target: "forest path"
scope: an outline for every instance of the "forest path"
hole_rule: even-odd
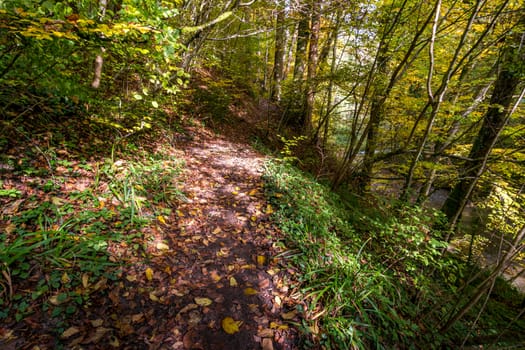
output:
[[[162,237],[168,244],[171,250],[152,259],[150,266],[155,271],[162,271],[157,276],[167,292],[178,297],[171,299],[169,310],[157,310],[157,330],[170,329],[170,339],[157,339],[161,343],[172,342],[172,349],[296,349],[296,331],[287,324],[295,316],[295,305],[289,294],[289,271],[281,265],[275,256],[279,251],[276,245],[280,232],[269,219],[272,209],[265,201],[263,183],[261,179],[264,157],[243,143],[237,143],[203,128],[192,127],[187,129],[187,136],[177,143],[176,148],[182,150],[185,163],[184,190],[187,199],[178,205],[174,214],[163,227]]]

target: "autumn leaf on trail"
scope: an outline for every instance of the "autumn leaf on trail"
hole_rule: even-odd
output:
[[[279,324],[275,322],[271,322],[270,324],[270,328],[273,329],[284,330],[288,329],[288,326],[286,325]]]
[[[80,330],[76,327],[70,327],[62,333],[60,337],[63,339],[69,338],[70,337],[80,332]]]
[[[221,228],[220,227],[216,227],[212,233],[215,234],[217,234],[221,232]]]
[[[166,221],[164,217],[165,216],[159,215],[157,217],[158,221],[165,225],[166,225]]]
[[[157,250],[166,251],[170,249],[170,247],[166,244],[162,242],[158,242],[156,245]]]
[[[274,213],[274,211],[271,205],[269,204],[268,203],[266,210],[266,214],[270,215],[270,214]]]
[[[204,306],[208,306],[212,304],[212,300],[208,298],[202,297],[195,297],[194,300],[197,305]]]
[[[245,289],[244,290],[244,294],[248,296],[255,295],[258,293],[256,290],[250,287]]]
[[[222,277],[218,274],[216,270],[215,270],[210,273],[211,278],[216,282],[219,282],[220,281]]]
[[[234,277],[230,277],[229,284],[230,282],[230,286],[234,287],[238,286],[238,283]]]
[[[153,271],[152,269],[148,267],[145,271],[145,274],[148,281],[152,281],[154,272]]]
[[[258,193],[258,189],[252,189],[249,193],[250,196],[253,196],[257,194]]]
[[[281,314],[281,317],[286,320],[290,320],[294,318],[296,316],[297,312],[297,311],[294,310],[286,313]]]
[[[240,331],[239,327],[241,326],[243,322],[241,321],[235,321],[233,318],[229,317],[225,317],[221,322],[222,329],[228,334],[234,334]]]
[[[264,265],[266,261],[266,257],[261,255],[258,255],[257,258],[257,264],[260,265]]]

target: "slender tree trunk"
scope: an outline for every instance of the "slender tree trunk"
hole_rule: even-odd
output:
[[[307,71],[305,100],[304,104],[303,129],[307,135],[312,131],[312,119],[314,108],[316,85],[315,80],[318,63],[318,59],[319,55],[318,50],[319,37],[321,17],[320,9],[320,2],[314,0],[312,4],[311,17],[311,22],[309,46]]]
[[[92,88],[97,89],[100,87],[101,79],[102,81],[103,56],[105,49],[104,47],[100,47],[100,51],[97,55],[94,62],[94,74],[93,79],[91,85]],[[108,3],[108,0],[99,0],[99,20],[102,21],[105,16],[106,11]]]
[[[275,31],[275,41],[273,75],[270,100],[279,102],[281,99],[281,83],[283,78],[284,68],[284,52],[286,36],[285,19],[285,10],[279,7],[276,18]]]
[[[525,23],[525,16],[521,16],[517,27],[522,26],[520,31],[514,33],[510,39],[510,43],[503,48],[498,64],[498,72],[491,98],[489,107],[483,119],[483,123],[473,144],[469,156],[470,162],[465,165],[459,181],[454,187],[442,208],[449,221],[449,226],[452,230],[457,224],[474,187],[485,169],[487,160],[502,130],[505,126],[512,112],[511,106],[518,87],[524,80],[525,72],[522,63],[525,58],[524,38],[525,34],[523,27]],[[520,99],[524,96],[522,91]]]

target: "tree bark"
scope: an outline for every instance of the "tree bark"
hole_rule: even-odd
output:
[[[308,63],[307,67],[306,90],[303,117],[303,129],[306,134],[310,133],[312,129],[312,118],[314,109],[316,85],[315,80],[319,54],[318,53],[319,34],[321,18],[320,9],[321,9],[320,2],[314,0],[312,4],[310,36],[309,42]]]
[[[272,85],[270,99],[273,101],[279,102],[281,99],[281,83],[283,78],[284,68],[284,51],[286,36],[285,23],[285,11],[283,8],[279,8],[277,14],[276,18],[275,31],[275,44],[273,72]]]
[[[449,221],[449,226],[452,230],[457,224],[474,187],[485,170],[486,166],[486,160],[490,154],[502,130],[508,121],[510,114],[510,108],[514,99],[514,95],[519,85],[523,80],[523,74],[516,63],[525,58],[522,42],[524,33],[516,33],[510,44],[503,49],[499,62],[499,71],[490,101],[490,105],[484,117],[482,126],[472,146],[469,156],[472,161],[466,164],[460,176],[460,180],[454,187],[444,204],[442,209]],[[524,16],[520,22],[525,22]]]

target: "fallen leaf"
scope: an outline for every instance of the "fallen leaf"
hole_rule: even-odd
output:
[[[271,205],[269,204],[268,203],[266,210],[266,214],[270,215],[270,214],[274,213],[274,211]]]
[[[290,320],[294,318],[297,314],[297,312],[298,311],[294,310],[286,313],[281,314],[281,317],[286,320]]]
[[[273,350],[273,343],[271,339],[269,338],[263,338],[262,341],[262,350]]]
[[[4,229],[5,233],[8,235],[9,235],[15,231],[17,227],[14,223],[11,223],[7,225]]]
[[[85,273],[83,274],[82,275],[82,285],[84,288],[88,288],[89,284],[89,274]]]
[[[152,281],[154,272],[153,271],[152,269],[148,267],[145,271],[145,274],[148,281]]]
[[[155,292],[150,292],[149,295],[150,300],[155,301],[153,302],[158,302],[161,300],[153,293]]]
[[[195,297],[194,300],[197,305],[204,306],[208,306],[212,304],[212,300],[208,298],[202,297]]]
[[[158,214],[157,219],[158,221],[165,225],[166,225],[166,219],[163,217],[165,216],[159,215]]]
[[[244,290],[244,294],[248,296],[255,295],[258,293],[254,288],[249,287],[245,289]]]
[[[284,330],[288,329],[288,326],[286,325],[279,324],[275,322],[271,322],[270,324],[270,328],[273,329]]]
[[[170,249],[170,247],[166,244],[162,242],[158,242],[156,245],[157,250],[159,250],[166,251]]]
[[[240,331],[239,327],[241,326],[243,322],[241,321],[236,321],[232,318],[230,317],[225,317],[221,322],[222,329],[228,334],[234,334]]]
[[[198,308],[198,305],[191,303],[182,308],[179,312],[179,314],[192,310]]]
[[[216,270],[215,270],[210,273],[211,278],[216,282],[220,281],[222,277],[218,274]]]
[[[249,193],[250,196],[253,196],[257,194],[258,193],[258,189],[252,189]]]
[[[103,319],[97,319],[95,320],[91,320],[90,322],[92,326],[96,328],[102,326],[103,322],[104,323]]]
[[[135,275],[127,275],[126,278],[129,282],[133,282],[137,280],[137,276]]]
[[[273,338],[274,336],[274,332],[272,329],[266,328],[258,331],[257,336],[261,337],[262,338]]]
[[[94,334],[93,334],[86,340],[83,343],[87,344],[92,343],[96,343],[108,332],[112,330],[109,328],[100,327],[95,330]]]
[[[216,227],[212,233],[215,234],[217,234],[221,232],[223,230],[219,227]]]
[[[144,314],[142,313],[138,313],[140,314],[135,314],[131,316],[132,323],[133,321],[134,323],[142,321],[142,320],[144,316]]]
[[[63,339],[69,338],[70,337],[80,332],[80,330],[76,327],[70,327],[63,332],[60,337]]]
[[[257,264],[260,265],[264,265],[266,262],[266,257],[262,255],[258,255],[257,258]]]
[[[235,287],[238,286],[238,283],[234,277],[230,277],[229,282],[231,287]]]
[[[279,296],[275,296],[275,303],[279,306],[281,305],[282,301],[280,297]]]

